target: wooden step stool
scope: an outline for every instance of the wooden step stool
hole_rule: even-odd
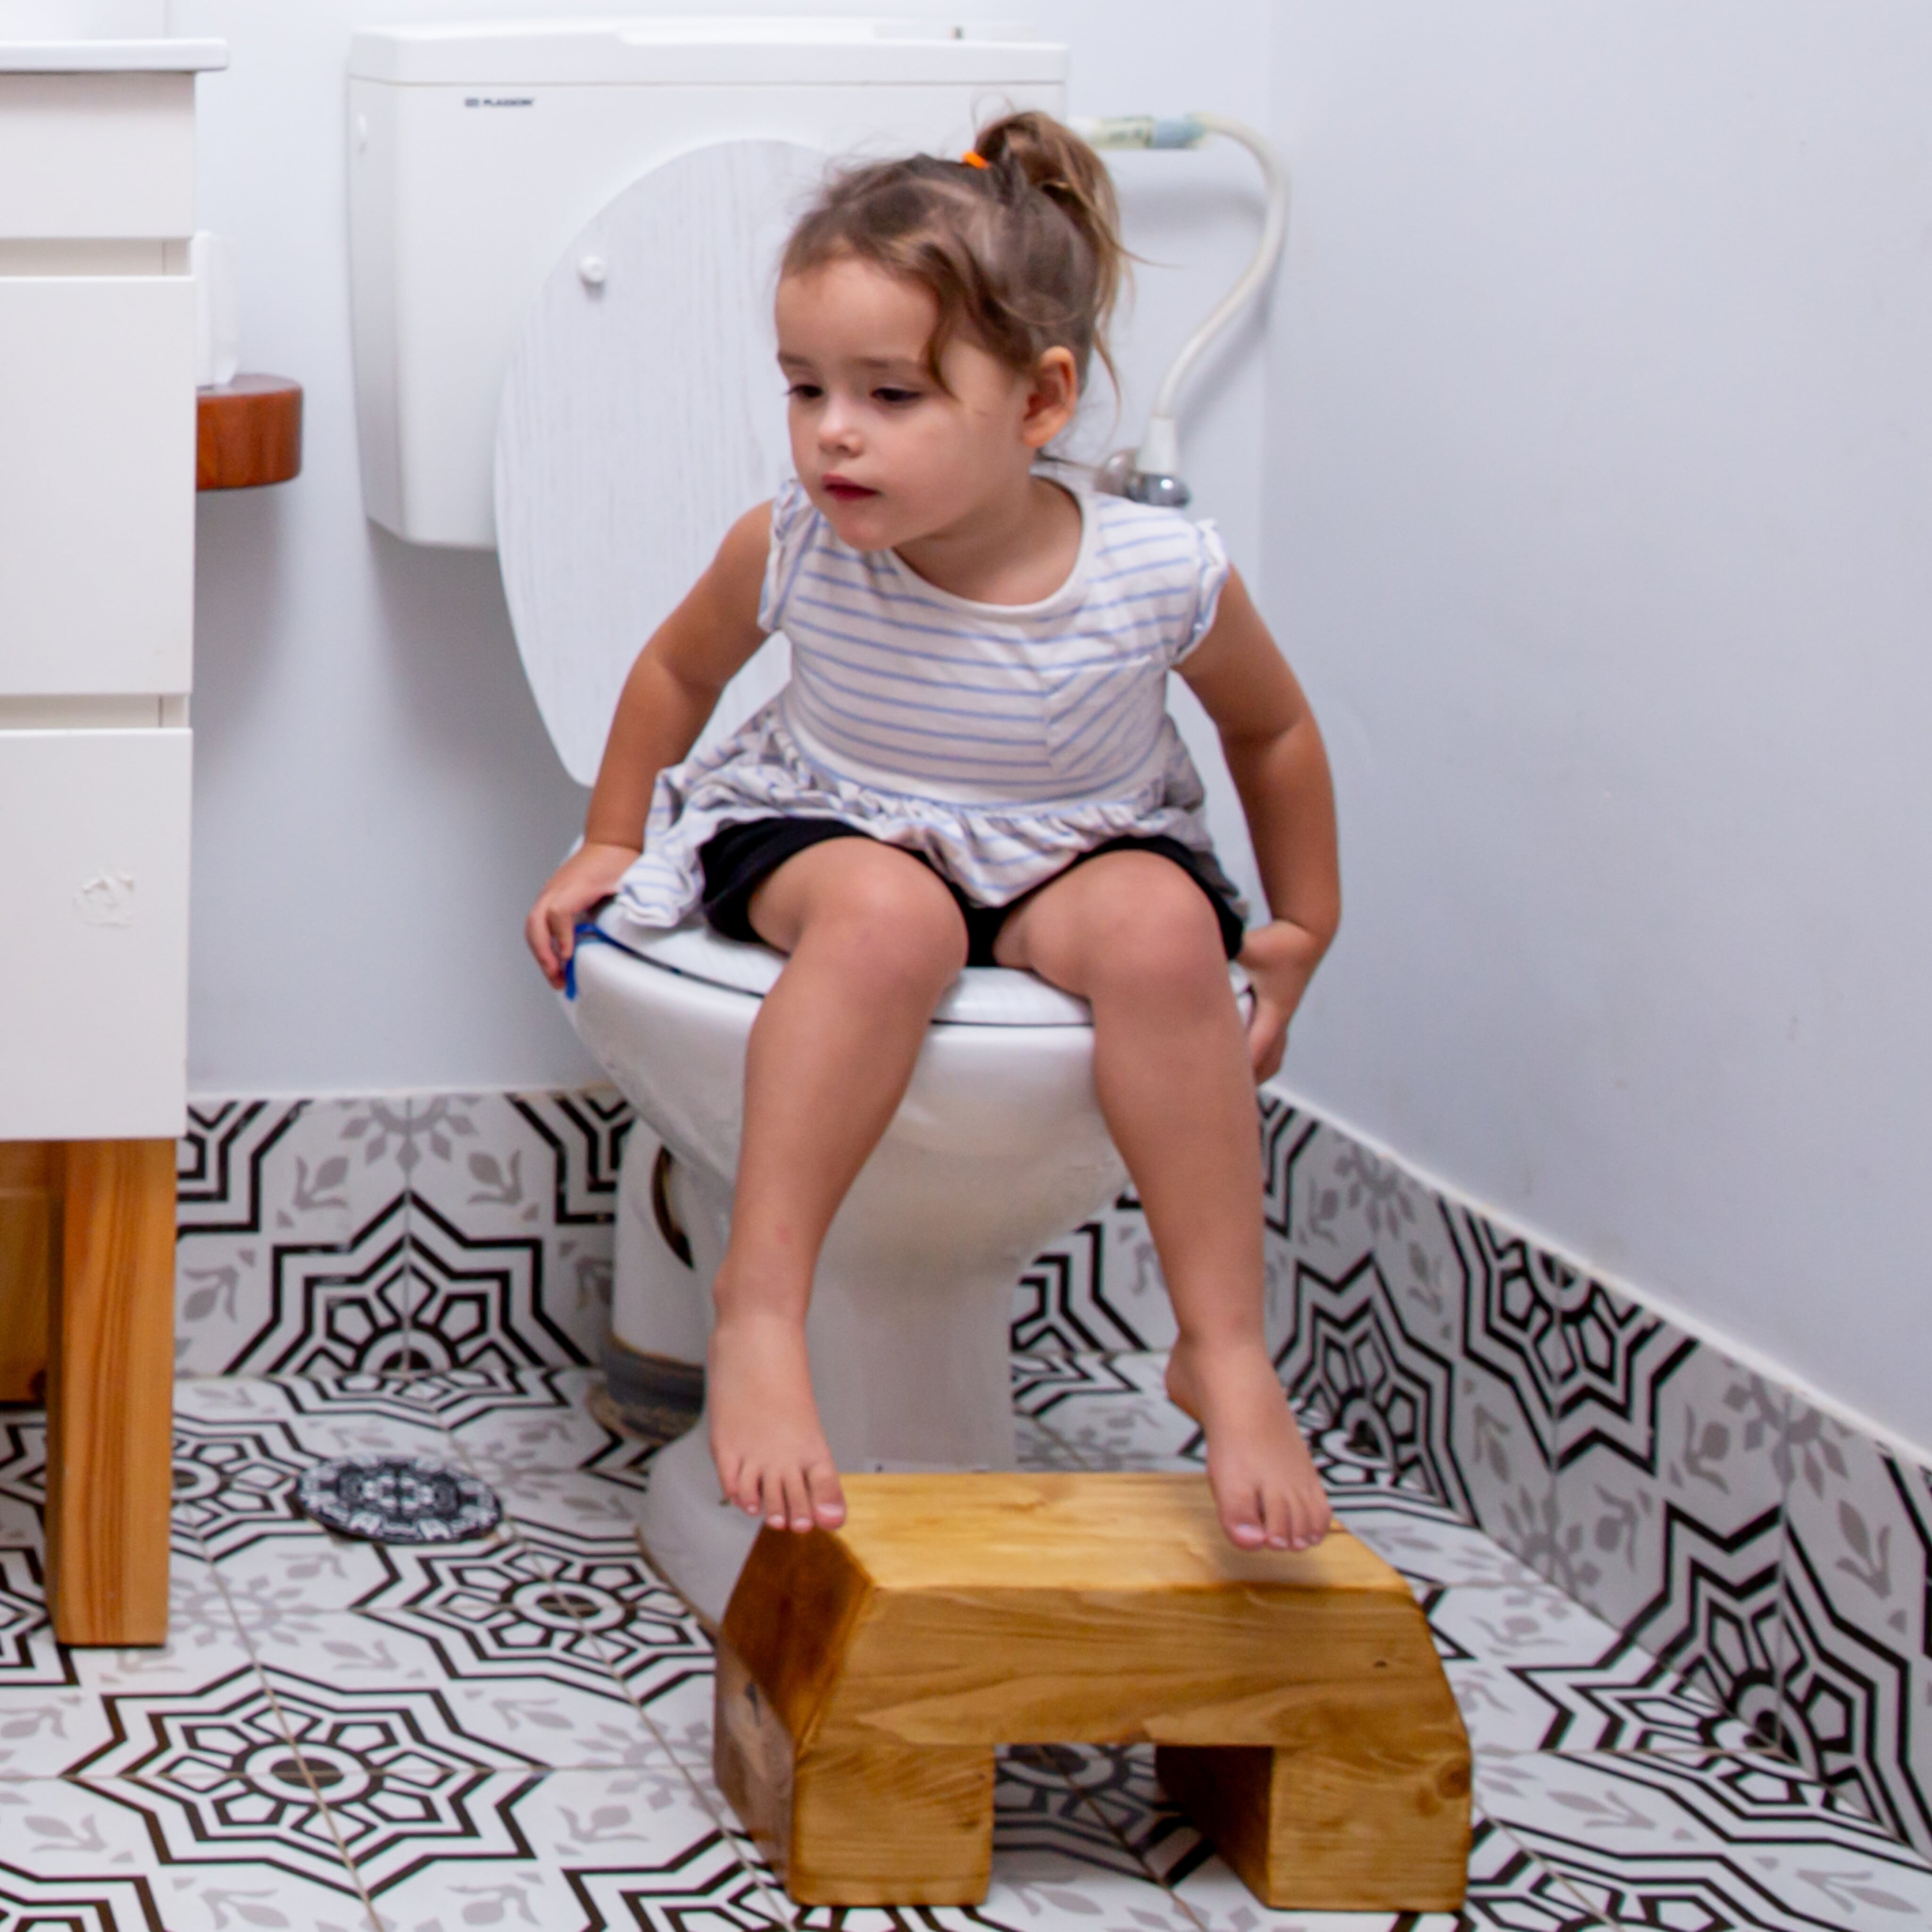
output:
[[[1462,1904],[1469,1838],[1470,1760],[1466,1734],[1420,1610],[1398,1574],[1342,1531],[1304,1554],[1237,1552],[1222,1536],[1204,1477],[1162,1474],[847,1475],[848,1523],[837,1533],[761,1532],[727,1610],[719,1649],[713,1762],[720,1786],[801,1904],[940,1906],[982,1900],[989,1880],[996,1744],[1154,1741],[1161,1783],[1260,1899],[1274,1908],[1442,1912]]]

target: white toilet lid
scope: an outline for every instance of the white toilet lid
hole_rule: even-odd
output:
[[[689,151],[648,172],[615,196],[565,250],[526,318],[502,392],[496,446],[495,502],[500,563],[518,649],[545,725],[568,772],[581,784],[593,782],[618,694],[640,648],[697,580],[733,521],[774,493],[790,464],[771,315],[776,256],[800,207],[824,175],[825,154],[790,141],[729,141]],[[700,745],[732,730],[782,686],[789,673],[785,645],[779,638],[766,644],[728,688]]]

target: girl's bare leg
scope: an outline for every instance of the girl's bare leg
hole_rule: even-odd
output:
[[[1169,1396],[1204,1428],[1210,1482],[1226,1534],[1240,1547],[1304,1548],[1318,1540],[1330,1525],[1328,1502],[1274,1368],[1264,1338],[1261,1156],[1252,1071],[1214,910],[1198,886],[1172,862],[1151,853],[1106,854],[1070,870],[1022,904],[1002,929],[995,952],[1001,963],[1025,967],[1089,1001],[1094,1013],[1096,1089],[1110,1130],[1136,1183],[1160,1254],[1180,1330],[1167,1374]]]
[[[707,1396],[712,1449],[726,1496],[772,1526],[802,1531],[843,1522],[843,1495],[813,1398],[806,1342],[806,1318],[818,1252],[837,1208],[892,1116],[909,1080],[934,1006],[966,956],[965,925],[950,892],[932,872],[905,854],[856,837],[813,845],[778,867],[753,897],[749,916],[761,938],[791,956],[752,1027],[747,1052],[744,1121],[730,1239],[713,1286],[716,1320],[710,1347]]]

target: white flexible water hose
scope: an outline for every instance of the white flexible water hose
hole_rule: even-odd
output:
[[[1128,116],[1073,122],[1074,130],[1099,149],[1198,148],[1210,134],[1233,140],[1248,149],[1260,166],[1266,194],[1262,230],[1254,254],[1239,278],[1184,345],[1161,382],[1134,464],[1126,493],[1178,507],[1189,500],[1186,484],[1180,478],[1177,418],[1180,393],[1208,349],[1268,282],[1278,262],[1286,235],[1288,200],[1288,180],[1278,157],[1264,136],[1246,123],[1204,111],[1177,117]]]

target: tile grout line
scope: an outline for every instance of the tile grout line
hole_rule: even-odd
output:
[[[740,1849],[742,1832],[721,1816],[702,1784],[645,1708],[626,1679],[612,1663],[608,1648],[597,1632],[585,1628],[581,1632],[595,1650],[623,1700],[628,1702],[656,1744],[683,1779],[701,1810],[716,1829],[740,1868],[758,1895],[772,1908],[779,1923],[798,1932],[800,1922],[788,1898],[782,1904]],[[486,1480],[458,1436],[443,1425],[439,1414],[437,1421],[455,1455],[478,1480]],[[543,1564],[544,1556],[526,1544],[514,1517],[505,1518],[510,1538],[534,1564]],[[650,1560],[633,1524],[628,1524],[632,1540],[661,1587],[671,1588]],[[584,1620],[572,1595],[566,1591],[561,1594],[571,1615],[582,1625]]]
[[[318,1785],[300,1742],[294,1733],[278,1693],[260,1659],[252,1637],[238,1612],[218,1558],[210,1553],[198,1530],[190,1530],[220,1592],[233,1626],[314,1801],[327,1825],[334,1844],[362,1903],[371,1932],[385,1932],[361,1872],[348,1850],[339,1822]]]

